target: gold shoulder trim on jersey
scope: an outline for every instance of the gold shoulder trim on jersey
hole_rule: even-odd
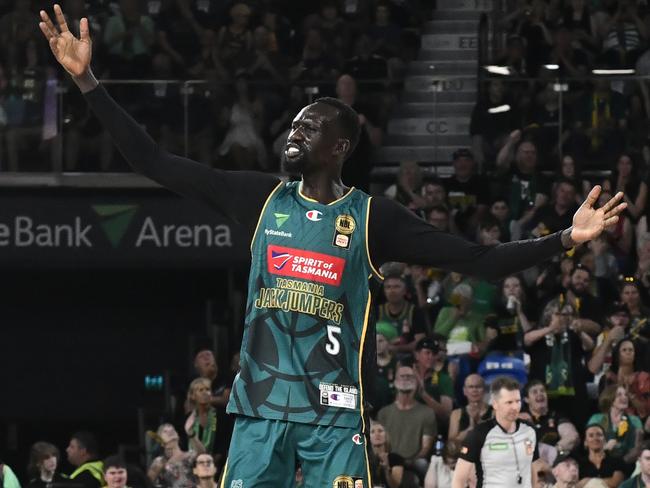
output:
[[[371,205],[372,197],[369,197],[367,203],[366,217],[365,224],[365,240],[366,254],[369,265],[375,277],[380,280],[384,280],[384,277],[374,265],[371,258],[369,250],[369,235],[368,233],[370,217],[370,209]]]
[[[363,385],[362,366],[362,362],[370,314],[371,302],[372,297],[370,291],[368,291],[368,295],[362,331],[360,341],[360,346],[358,358],[358,368],[360,412],[362,423],[362,433],[366,434],[366,429],[364,411],[364,398]]]

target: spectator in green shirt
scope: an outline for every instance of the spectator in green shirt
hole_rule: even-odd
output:
[[[0,488],[22,488],[16,476],[11,468],[0,460],[0,480],[1,484]]]
[[[605,451],[609,451],[612,456],[622,460],[625,464],[632,464],[637,459],[643,434],[643,427],[640,419],[635,415],[626,414],[630,404],[626,387],[621,385],[610,385],[604,389],[599,398],[599,406],[602,413],[594,414],[588,421],[587,425],[597,424],[602,426],[606,436]]]
[[[466,354],[480,347],[485,338],[485,329],[483,323],[483,316],[472,309],[473,297],[473,289],[466,283],[460,283],[453,290],[449,300],[451,304],[442,308],[435,322],[434,331],[447,339],[447,347],[449,355]]]

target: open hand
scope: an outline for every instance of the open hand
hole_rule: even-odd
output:
[[[58,26],[58,29],[44,10],[40,11],[41,22],[38,24],[48,42],[53,54],[57,60],[66,70],[72,77],[79,77],[87,72],[89,68],[92,54],[92,43],[89,32],[88,18],[82,18],[80,22],[80,37],[78,40],[69,30],[64,15],[60,6],[56,3],[54,6],[54,12]]]
[[[582,243],[593,239],[599,236],[606,227],[613,225],[618,221],[619,215],[628,205],[625,203],[619,203],[623,198],[624,194],[619,192],[600,208],[596,209],[594,207],[601,192],[601,186],[596,185],[590,192],[585,200],[573,216],[573,227],[571,233],[572,240],[576,243]]]

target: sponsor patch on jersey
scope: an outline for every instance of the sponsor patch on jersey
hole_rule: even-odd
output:
[[[346,262],[345,259],[325,254],[292,248],[273,245],[267,246],[267,268],[269,273],[277,275],[288,276],[326,284],[336,286],[340,285]]]
[[[239,479],[235,480],[234,479],[231,483],[230,488],[243,488],[243,480]]]
[[[350,236],[342,234],[336,233],[335,234],[334,241],[334,246],[342,248],[347,249],[349,248],[350,240]]]
[[[306,216],[308,220],[316,222],[322,220],[322,212],[321,212],[317,210],[311,210],[306,212]]]
[[[534,444],[532,440],[528,439],[527,438],[525,442],[526,450],[526,454],[529,456],[533,455],[534,451]]]
[[[495,442],[493,443],[489,443],[488,446],[490,450],[499,450],[499,451],[508,449],[508,444],[505,442]]]
[[[339,475],[334,479],[333,484],[333,488],[355,488],[354,485],[354,481],[352,477],[347,475]]]
[[[335,229],[332,244],[335,247],[345,249],[349,249],[352,235],[356,228],[356,223],[353,217],[347,214],[341,214],[336,218],[335,225]]]
[[[469,450],[468,447],[464,446],[463,446],[460,451],[462,455],[463,454],[467,454]]]
[[[354,488],[363,488],[363,479],[355,479],[354,484]]]
[[[352,386],[341,385],[321,382],[319,385],[320,395],[320,401],[321,405],[332,407],[352,409],[356,409],[358,391],[356,387]]]
[[[290,215],[291,214],[274,213],[274,215],[276,219],[276,224],[277,228],[279,228],[289,219]]]
[[[264,232],[266,236],[270,236],[287,238],[291,238],[293,237],[291,232],[286,232],[281,230],[277,230],[265,228]]]
[[[337,232],[343,234],[347,235],[351,235],[355,231],[356,227],[356,223],[354,219],[351,215],[345,214],[337,216],[335,223],[335,228]]]
[[[354,434],[352,438],[353,443],[354,443],[357,445],[362,445],[363,443],[363,437],[359,434]]]

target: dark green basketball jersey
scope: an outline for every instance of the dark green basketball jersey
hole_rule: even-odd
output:
[[[364,394],[362,380],[364,353],[375,348],[365,342],[375,340],[368,333],[371,294],[370,281],[374,276],[380,278],[369,259],[367,236],[370,196],[354,188],[337,201],[324,205],[301,195],[299,182],[279,184],[269,197],[263,209],[251,244],[252,260],[248,290],[248,298],[240,361],[241,369],[234,382],[227,411],[248,416],[315,424],[362,428]]]

